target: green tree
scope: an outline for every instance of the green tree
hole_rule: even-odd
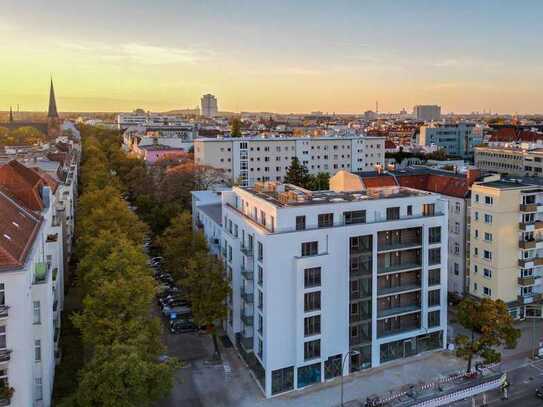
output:
[[[457,320],[463,327],[469,331],[469,335],[459,335],[454,339],[457,346],[456,352],[458,356],[463,358],[468,361],[467,372],[471,371],[473,358],[477,356],[482,357],[485,363],[493,363],[501,360],[501,353],[495,349],[500,346],[505,345],[510,348],[515,348],[521,332],[513,327],[513,320],[504,302],[500,300],[483,299],[479,301],[467,298],[460,303],[457,308]]]
[[[232,119],[231,128],[231,136],[234,137],[241,137],[241,122],[239,118],[236,117]]]
[[[32,145],[41,144],[45,142],[45,135],[40,131],[33,127],[29,126],[23,126],[11,131],[9,134],[8,139],[11,145]]]
[[[185,272],[185,276],[181,281],[182,286],[186,289],[192,304],[192,311],[195,322],[200,326],[205,324],[212,335],[215,351],[215,355],[218,359],[219,353],[215,324],[219,321],[225,319],[227,315],[226,299],[230,290],[229,284],[224,277],[224,267],[217,258],[207,253],[203,255],[189,259]]]
[[[288,168],[285,177],[284,182],[305,188],[309,186],[310,178],[307,168],[300,163],[297,157],[294,157],[291,162],[291,164]]]
[[[309,175],[309,180],[307,184],[307,188],[314,191],[323,190],[328,190],[329,188],[329,184],[330,176],[328,173],[320,172],[316,175]]]

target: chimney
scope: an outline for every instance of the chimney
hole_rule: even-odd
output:
[[[481,175],[481,173],[479,169],[471,168],[467,170],[466,177],[468,186],[471,186]]]

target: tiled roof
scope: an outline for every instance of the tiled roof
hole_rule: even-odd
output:
[[[538,140],[543,140],[543,133],[538,133],[536,132],[523,130],[512,127],[508,127],[499,129],[495,134],[490,137],[490,142],[535,142]]]
[[[12,269],[22,267],[25,263],[27,254],[30,249],[39,230],[41,222],[41,217],[27,210],[10,197],[8,193],[0,187],[0,270]]]
[[[385,139],[385,149],[393,149],[397,148],[396,144],[392,141],[387,139],[386,141]]]
[[[379,176],[367,177],[363,177],[362,180],[366,188],[378,188],[383,187],[398,186],[393,176],[387,175],[377,175]]]

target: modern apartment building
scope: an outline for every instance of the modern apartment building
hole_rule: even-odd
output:
[[[70,173],[61,181],[38,169],[31,169],[16,161],[12,161],[0,168],[0,386],[14,391],[11,398],[0,399],[0,405],[50,407],[54,380],[55,366],[60,357],[59,343],[64,286],[64,268],[72,246],[66,242],[66,237],[73,229],[73,207],[69,199],[68,188],[76,183],[70,178],[78,173]]]
[[[136,113],[122,113],[117,115],[117,125],[120,131],[132,126],[144,126],[165,128],[172,127],[184,127],[188,124],[184,119],[176,116],[164,115],[153,113],[138,112]]]
[[[413,110],[417,120],[426,122],[437,121],[441,119],[441,106],[437,105],[416,105]]]
[[[201,97],[201,115],[209,118],[217,116],[218,110],[218,106],[217,99],[214,95],[210,94],[206,94]]]
[[[482,170],[489,171],[516,177],[543,176],[543,144],[536,145],[521,144],[523,145],[494,145],[490,145],[475,147],[475,165]]]
[[[436,194],[397,186],[365,189],[357,176],[343,172],[332,178],[330,191],[311,192],[292,185],[272,182],[257,183],[254,187],[237,187],[222,193],[223,256],[231,290],[228,300],[228,315],[224,329],[247,361],[267,398],[364,369],[373,368],[390,361],[445,347],[447,330],[447,203]]]
[[[523,318],[527,316],[541,316],[541,302],[543,290],[543,207],[543,182],[538,178],[515,180],[498,179],[493,181],[475,183],[472,187],[471,202],[471,245],[470,294],[480,298],[501,299],[507,303],[511,313],[516,318]]]
[[[384,137],[371,137],[347,136],[345,137],[250,137],[213,139],[207,138],[194,140],[195,163],[203,165],[207,165],[224,170],[226,175],[234,181],[239,181],[240,185],[251,186],[260,181],[283,181],[294,156],[307,168],[310,174],[325,172],[332,175],[341,170],[354,171],[366,171],[384,167]]]
[[[421,126],[418,138],[418,144],[429,146],[434,145],[446,151],[448,155],[463,157],[469,157],[473,155],[474,147],[482,142],[482,138],[478,135],[474,134],[473,130],[475,125],[471,123],[460,123],[456,124],[442,123],[432,123],[428,125]]]

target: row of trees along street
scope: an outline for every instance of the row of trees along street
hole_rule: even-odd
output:
[[[82,138],[82,157],[80,185],[81,193],[78,203],[76,228],[77,288],[82,299],[81,310],[68,317],[79,332],[82,349],[75,346],[66,349],[63,342],[63,361],[58,370],[57,381],[69,382],[55,385],[55,405],[84,407],[97,406],[125,407],[149,405],[169,392],[173,381],[173,374],[178,364],[174,359],[163,361],[160,357],[165,350],[161,342],[161,323],[151,312],[157,287],[147,264],[147,257],[143,249],[143,241],[148,228],[128,207],[121,195],[125,188],[124,179],[127,166],[126,159],[120,148],[118,133],[84,126],[81,130]]]

